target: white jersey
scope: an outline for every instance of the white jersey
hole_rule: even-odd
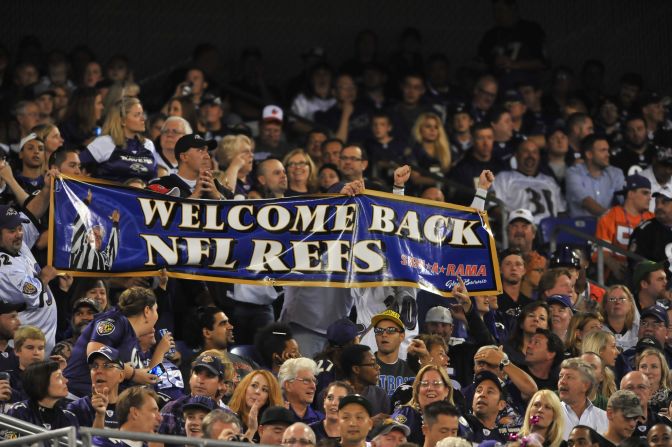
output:
[[[44,332],[46,339],[46,353],[49,354],[55,343],[57,320],[57,310],[55,300],[48,286],[45,290],[39,278],[40,268],[30,249],[39,237],[39,231],[32,222],[22,224],[24,232],[22,247],[17,255],[13,256],[5,252],[0,252],[0,297],[3,301],[15,304],[26,304],[26,309],[18,314],[22,325],[29,325],[37,327]],[[25,215],[21,213],[21,218],[28,219]]]
[[[567,205],[559,186],[553,178],[540,172],[534,177],[525,175],[517,171],[502,171],[497,175],[493,184],[493,188],[497,198],[503,201],[509,212],[521,208],[531,211],[537,225],[545,217],[555,217],[560,213],[566,211]]]

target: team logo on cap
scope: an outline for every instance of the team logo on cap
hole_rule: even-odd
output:
[[[11,208],[8,208],[5,215],[7,216],[11,216],[18,215],[18,213],[15,209],[10,207]]]
[[[205,355],[200,358],[199,361],[205,363],[210,363],[214,362],[214,358],[213,357],[209,355]]]
[[[108,335],[115,331],[115,324],[114,320],[110,319],[104,319],[99,322],[96,328],[96,332],[100,335]]]
[[[405,424],[407,420],[407,417],[403,415],[399,414],[401,415],[397,415],[394,420],[402,424]]]

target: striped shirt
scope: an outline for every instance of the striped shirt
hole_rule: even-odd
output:
[[[70,267],[80,270],[104,271],[110,270],[118,252],[118,224],[114,222],[107,245],[103,251],[96,250],[95,243],[89,241],[88,235],[91,230],[82,218],[80,213],[77,212],[73,226],[73,232],[71,248]]]

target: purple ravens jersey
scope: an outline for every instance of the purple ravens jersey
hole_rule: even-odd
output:
[[[68,386],[71,393],[79,397],[89,395],[92,387],[89,368],[87,362],[87,346],[90,341],[103,344],[118,350],[120,359],[124,363],[130,363],[136,368],[142,367],[139,356],[138,342],[135,332],[128,320],[118,309],[114,308],[96,316],[93,322],[87,325],[73,347],[72,354],[64,373],[69,382]]]

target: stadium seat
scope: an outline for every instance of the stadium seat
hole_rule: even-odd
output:
[[[554,230],[559,225],[563,225],[571,227],[589,236],[594,236],[596,228],[596,219],[592,217],[568,218],[570,217],[548,217],[541,220],[539,228],[542,243],[546,246],[550,245]],[[556,244],[563,244],[584,247],[590,244],[589,240],[561,231],[556,234]]]

